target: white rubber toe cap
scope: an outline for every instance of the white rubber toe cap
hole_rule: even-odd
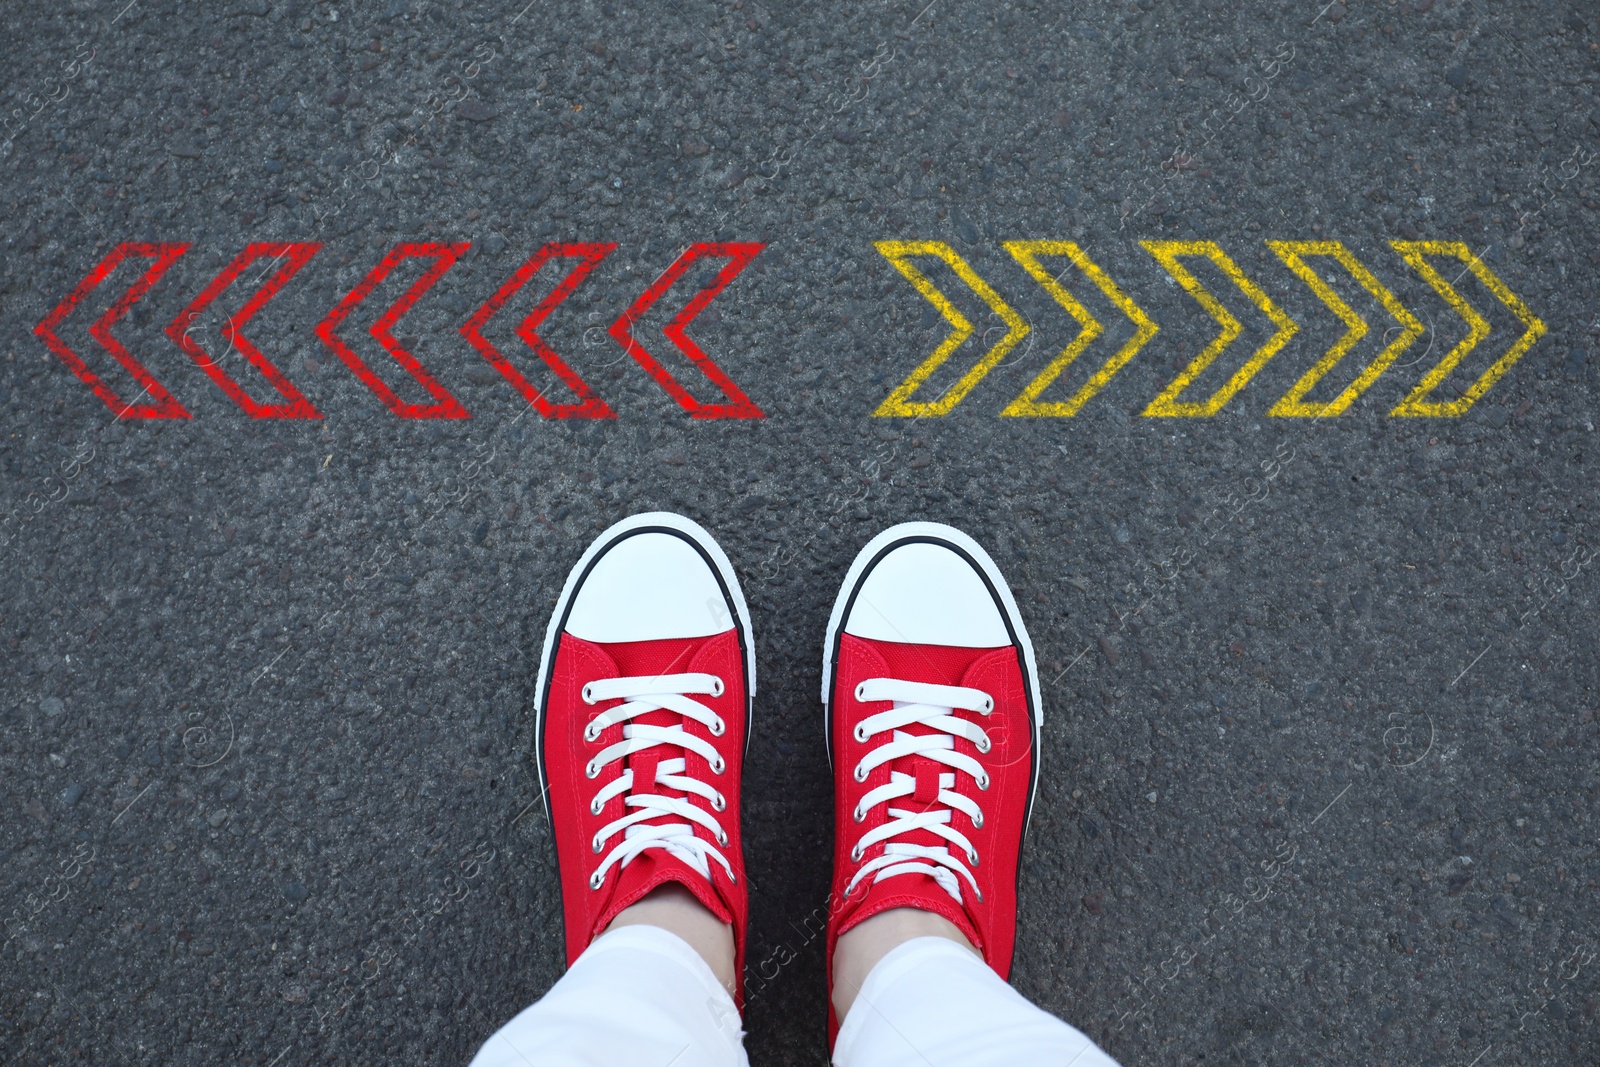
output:
[[[721,586],[704,557],[687,540],[669,533],[645,530],[617,541],[595,559],[576,590],[564,629],[575,637],[600,644],[711,636],[733,628],[734,621]]]
[[[931,542],[913,542],[900,545],[877,561],[866,575],[843,624],[844,632],[865,639],[890,642],[980,648],[995,648],[1013,643],[1000,608],[975,566],[950,548]]]

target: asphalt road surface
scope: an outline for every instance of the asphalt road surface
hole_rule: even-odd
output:
[[[959,524],[987,546],[1018,592],[1046,684],[1045,769],[1023,872],[1016,987],[1132,1064],[1591,1064],[1600,1060],[1596,840],[1600,538],[1594,526],[1600,184],[1600,14],[1590,2],[978,3],[607,2],[12,0],[6,6],[0,242],[0,811],[0,1058],[13,1064],[455,1064],[562,973],[561,910],[530,750],[538,638],[565,573],[597,530],[639,509],[677,509],[712,529],[740,571],[753,613],[761,676],[744,814],[751,888],[749,1051],[758,1065],[826,1062],[822,943],[832,812],[817,690],[825,616],[849,559],[878,528],[915,517]]]

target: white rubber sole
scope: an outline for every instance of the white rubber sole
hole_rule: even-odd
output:
[[[747,714],[745,747],[748,752],[756,682],[755,647],[748,607],[729,559],[708,531],[687,517],[670,512],[648,512],[631,516],[610,526],[593,540],[569,573],[548,624],[542,651],[535,695],[536,714],[535,735],[536,761],[541,797],[548,818],[548,786],[544,764],[544,718],[549,674],[556,647],[568,616],[571,602],[581,582],[601,555],[626,537],[649,531],[665,532],[679,536],[697,548],[716,574],[736,614],[737,626],[744,655]]]
[[[965,558],[979,570],[999,606],[1022,657],[1033,715],[1033,761],[1027,821],[1031,823],[1031,814],[1038,787],[1041,759],[1043,707],[1034,649],[1009,586],[990,556],[976,541],[962,531],[946,524],[917,521],[899,524],[884,530],[867,543],[856,556],[848,570],[830,614],[824,642],[821,693],[824,710],[824,737],[831,767],[831,686],[839,633],[845,613],[872,566],[893,547],[908,542],[932,542],[949,548]]]

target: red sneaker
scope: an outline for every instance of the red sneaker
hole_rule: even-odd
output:
[[[547,631],[536,692],[538,774],[557,847],[569,966],[619,912],[665,882],[681,883],[722,921],[732,924],[741,1006],[747,899],[739,821],[741,772],[755,687],[754,652],[748,611],[730,562],[707,532],[689,519],[669,513],[646,513],[621,521],[597,537],[570,573]]]
[[[833,608],[825,643],[822,692],[835,785],[835,852],[826,947],[830,1002],[830,1047],[839,1027],[831,1006],[832,959],[839,936],[861,922],[890,908],[911,907],[939,914],[957,926],[1002,978],[1008,978],[1014,946],[1018,857],[1037,785],[1041,700],[1032,647],[1008,586],[986,552],[967,535],[946,525],[917,522],[898,525],[876,536],[855,558]]]

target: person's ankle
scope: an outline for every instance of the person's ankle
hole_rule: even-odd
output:
[[[915,938],[934,936],[950,940],[980,956],[969,939],[950,921],[935,913],[914,908],[906,907],[889,909],[861,922],[839,937],[834,951],[832,1000],[837,1018],[842,1024],[868,974],[879,961],[900,945]]]
[[[664,929],[685,941],[702,957],[731,997],[735,995],[736,979],[734,968],[735,950],[731,925],[720,921],[685,887],[673,881],[659,886],[616,915],[604,932],[632,925],[649,925]]]

